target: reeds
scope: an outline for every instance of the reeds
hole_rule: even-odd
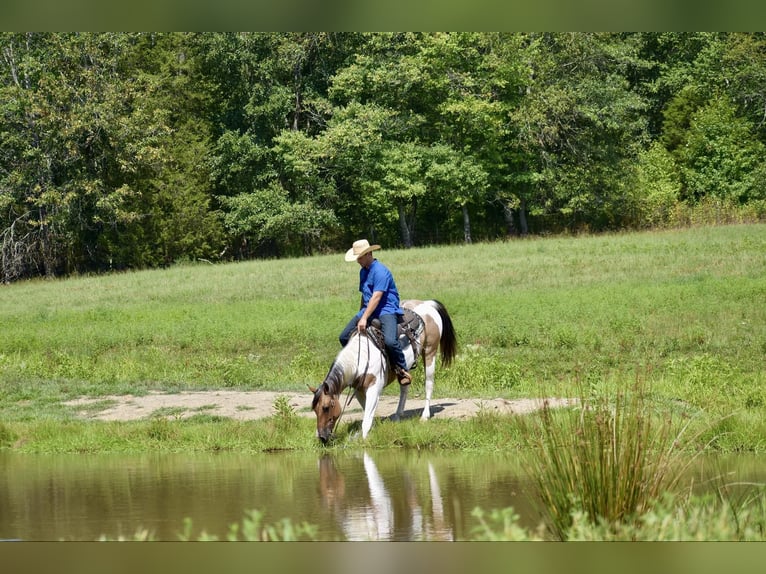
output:
[[[581,391],[578,408],[552,410],[546,407],[522,422],[531,452],[526,465],[538,492],[547,526],[556,538],[565,540],[576,513],[584,514],[593,524],[622,525],[647,512],[662,495],[675,489],[692,458],[684,447],[684,433],[689,423],[679,427],[670,414],[659,413],[649,402],[644,383],[639,381],[631,388],[611,396],[607,393],[589,394]]]

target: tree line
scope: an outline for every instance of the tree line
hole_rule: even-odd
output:
[[[766,142],[766,35],[761,33],[0,33],[0,280],[164,266],[189,259],[213,261],[302,255],[344,249],[359,236],[391,247],[466,242],[532,233],[632,229],[671,225],[679,210],[710,202],[762,216],[766,211],[766,168],[761,160]]]

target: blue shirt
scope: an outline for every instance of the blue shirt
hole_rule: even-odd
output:
[[[392,274],[389,269],[376,259],[374,259],[369,269],[362,267],[360,270],[360,283],[359,290],[362,294],[362,301],[363,305],[356,317],[361,317],[369,302],[374,292],[379,291],[384,292],[376,308],[369,318],[372,319],[380,315],[391,314],[403,315],[403,311],[400,307],[400,300],[398,291]]]

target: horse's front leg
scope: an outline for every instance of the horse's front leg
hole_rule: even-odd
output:
[[[364,412],[362,424],[362,438],[366,439],[372,426],[380,395],[385,382],[380,379],[374,384],[367,388],[366,393],[366,400],[364,406]]]
[[[409,389],[411,385],[399,385],[400,389],[400,393],[398,405],[395,414],[390,418],[395,421],[400,420],[403,415],[405,406],[407,400]]]

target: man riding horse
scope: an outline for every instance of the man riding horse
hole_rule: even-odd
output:
[[[397,288],[391,271],[373,256],[372,252],[381,248],[380,245],[370,245],[366,239],[355,241],[345,255],[346,262],[357,261],[361,267],[359,277],[359,290],[361,294],[360,310],[352,318],[339,336],[340,344],[345,347],[354,331],[364,333],[374,318],[380,321],[386,349],[400,385],[409,385],[413,378],[408,371],[404,355],[397,336],[397,327],[403,315]]]

